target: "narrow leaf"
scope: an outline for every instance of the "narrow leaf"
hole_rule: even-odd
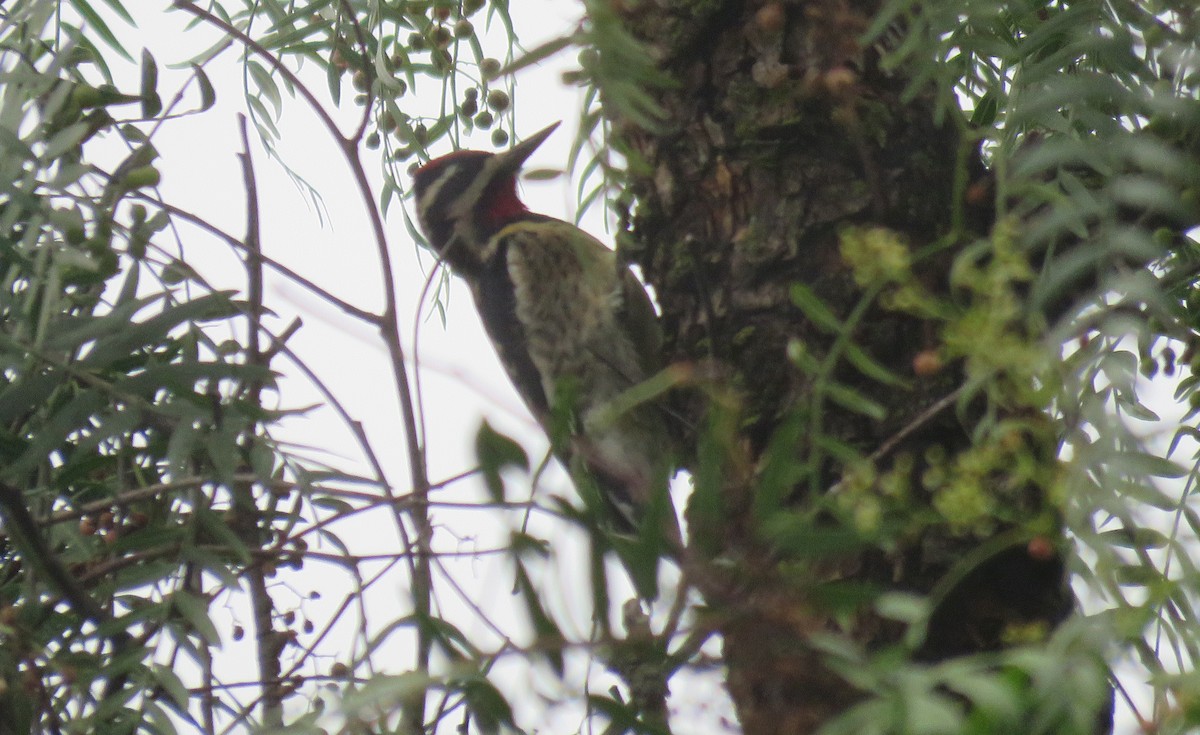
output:
[[[201,100],[200,113],[208,110],[216,103],[216,95],[215,90],[210,80],[204,71],[202,66],[198,64],[192,64],[192,68],[200,90]]]
[[[500,472],[507,467],[516,467],[528,471],[530,462],[523,448],[512,439],[494,430],[485,420],[476,435],[476,451],[477,459],[487,487],[494,500],[502,501],[504,497],[504,485]]]
[[[792,286],[790,293],[792,301],[815,326],[829,333],[839,333],[842,329],[842,322],[817,295],[805,284],[797,283]]]
[[[142,117],[151,118],[159,114],[162,109],[162,102],[157,92],[158,70],[157,65],[151,53],[147,49],[143,49],[141,61],[142,61],[140,91],[142,110]]]

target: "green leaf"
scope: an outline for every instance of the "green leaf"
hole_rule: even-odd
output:
[[[51,418],[40,426],[38,431],[18,458],[3,467],[3,476],[14,480],[42,462],[56,449],[66,442],[69,436],[83,427],[90,417],[100,412],[108,403],[107,397],[96,390],[88,389],[80,391],[57,410]]]
[[[278,49],[286,53],[297,51],[296,42],[319,34],[324,35],[329,27],[331,22],[318,15],[313,15],[306,6],[287,18],[282,18],[262,36],[259,42],[265,49]],[[294,19],[302,19],[310,22],[306,25],[293,25]]]
[[[190,701],[190,694],[186,686],[170,667],[159,665],[151,665],[151,669],[158,687],[166,693],[175,707],[182,711],[186,711]]]
[[[486,485],[493,499],[498,502],[503,501],[505,494],[504,482],[501,473],[505,468],[514,467],[527,471],[529,467],[528,456],[522,447],[512,439],[495,431],[485,420],[476,434],[476,454],[478,463]]]
[[[574,35],[568,35],[547,41],[532,49],[519,58],[500,69],[492,79],[514,74],[518,71],[527,67],[538,64],[571,46],[575,41]]]
[[[537,636],[537,644],[533,649],[542,654],[559,677],[563,677],[564,665],[562,646],[565,639],[560,629],[541,604],[541,600],[526,571],[524,565],[518,562],[516,566],[516,575],[517,589],[523,601],[532,626]]]
[[[280,133],[273,120],[271,114],[267,109],[258,95],[249,95],[246,99],[252,113],[252,117],[261,136],[265,139],[276,139],[280,138]]]
[[[164,735],[176,735],[178,731],[171,716],[153,700],[147,700],[141,705],[145,711],[145,719],[149,727],[149,732]],[[174,711],[181,716],[187,716],[187,708],[176,707]]]
[[[254,60],[246,62],[246,68],[256,85],[260,96],[265,96],[271,103],[274,109],[274,119],[278,119],[282,111],[282,101],[278,86],[272,76],[261,64]]]
[[[462,692],[468,708],[474,715],[474,723],[483,734],[498,733],[502,725],[510,729],[513,725],[513,715],[511,706],[495,686],[481,674],[458,682],[458,689]]]
[[[1139,475],[1172,479],[1185,477],[1189,473],[1185,468],[1167,458],[1145,452],[1133,451],[1126,451],[1112,456],[1109,461],[1111,468],[1135,476]]]
[[[151,53],[147,49],[143,49],[142,56],[142,64],[140,86],[140,93],[142,109],[142,116],[146,118],[153,118],[161,112],[163,105],[160,97],[157,92],[158,70],[157,65]]]
[[[21,375],[9,383],[0,393],[0,424],[7,425],[17,418],[43,405],[54,392],[63,385],[65,377],[60,371],[48,370],[32,375]]]
[[[199,87],[201,100],[199,112],[203,112],[208,110],[213,107],[216,101],[216,92],[208,76],[201,65],[193,63],[192,65],[193,73]]]
[[[946,686],[970,699],[980,709],[1006,721],[1019,722],[1022,712],[1020,694],[1003,679],[994,675],[982,674],[947,677],[945,682]]]
[[[1138,564],[1128,564],[1117,567],[1113,572],[1120,585],[1149,587],[1157,585],[1166,581],[1160,572],[1152,567]]]
[[[123,58],[131,63],[135,63],[133,57],[126,51],[110,28],[96,11],[86,0],[70,0],[71,5],[100,38]],[[102,54],[96,53],[95,58],[103,58]],[[81,33],[80,36],[86,36],[86,33]]]
[[[235,555],[241,563],[245,564],[251,562],[251,557],[245,543],[229,524],[224,516],[206,507],[198,506],[193,511],[193,522],[197,524],[199,530],[206,536],[205,542],[210,544],[214,542]]]
[[[843,328],[842,322],[815,293],[811,288],[801,283],[796,283],[791,286],[790,295],[792,301],[814,325],[826,332],[833,334],[839,334]]]
[[[365,711],[392,706],[426,690],[439,682],[427,674],[413,671],[398,675],[375,675],[365,682],[360,689],[347,692],[342,704],[343,710],[348,712]]]
[[[325,68],[327,85],[334,107],[338,106],[340,102],[340,98],[342,79],[342,71],[332,63],[324,64]]]
[[[884,385],[908,388],[912,384],[894,373],[877,361],[856,344],[848,342],[844,346],[844,354],[848,362],[858,370],[863,375]]]
[[[479,658],[481,654],[479,650],[473,646],[467,636],[458,628],[449,621],[435,616],[415,615],[410,619],[419,625],[432,639],[436,640],[450,658],[460,661],[468,661]]]
[[[993,90],[989,90],[977,103],[971,118],[971,125],[978,127],[987,127],[992,125],[995,121],[998,113],[999,97]]]
[[[832,383],[824,386],[824,394],[826,398],[842,407],[870,418],[877,421],[884,419],[887,415],[884,407],[851,388],[840,384]]]
[[[109,330],[100,334],[92,349],[80,361],[80,366],[95,370],[107,368],[116,360],[127,356],[136,349],[157,344],[170,339],[171,331],[183,324],[221,319],[238,313],[225,293],[213,293],[179,304],[169,305],[157,314],[141,321],[116,319],[112,314],[101,317],[91,326]]]
[[[1133,529],[1117,529],[1100,533],[1099,536],[1113,546],[1135,549],[1157,549],[1167,547],[1171,541],[1160,531],[1150,528],[1135,528]]]
[[[220,645],[220,636],[209,615],[207,605],[199,598],[184,590],[177,590],[171,597],[172,608],[179,613],[192,629],[197,633],[210,645]]]
[[[216,577],[220,584],[229,589],[239,589],[242,583],[236,571],[231,568],[226,556],[219,556],[204,548],[193,546],[183,546],[180,555],[180,561],[188,563]]]
[[[958,735],[964,732],[963,712],[961,707],[948,697],[932,692],[924,692],[905,699],[905,711],[907,725],[902,732],[919,732],[925,735]]]
[[[59,158],[65,153],[75,148],[83,139],[89,131],[89,125],[85,122],[78,122],[61,129],[47,141],[42,156],[42,161],[54,161]]]
[[[332,511],[338,514],[348,514],[354,510],[354,506],[342,499],[326,495],[312,497],[311,501],[314,506]]]
[[[906,623],[913,623],[923,619],[929,612],[928,600],[921,596],[903,592],[889,592],[878,597],[875,602],[875,608],[879,615],[890,620]]]
[[[859,552],[863,547],[865,542],[857,532],[847,527],[819,526],[810,519],[793,513],[781,511],[772,515],[764,522],[762,532],[765,538],[771,542],[776,549],[790,557],[799,558],[819,558],[849,556]]]

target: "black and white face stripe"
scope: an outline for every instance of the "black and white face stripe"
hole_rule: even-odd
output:
[[[489,213],[490,198],[502,193],[491,187],[502,185],[510,187],[520,167],[532,153],[559,125],[554,123],[505,152],[498,154],[470,150],[458,151],[434,160],[417,170],[414,177],[418,219],[432,246],[452,267],[473,266],[489,257],[489,253],[473,251],[486,245],[492,232],[483,232],[482,218]],[[515,198],[515,189],[509,193]]]
[[[472,215],[487,184],[488,177],[485,173],[489,159],[496,158],[493,154],[477,151],[461,151],[433,161],[418,170],[414,176],[414,188],[416,195],[418,219],[432,247],[455,267],[455,261],[470,256],[454,252],[465,246],[462,242],[451,247],[456,234],[468,242],[473,242],[470,231]]]

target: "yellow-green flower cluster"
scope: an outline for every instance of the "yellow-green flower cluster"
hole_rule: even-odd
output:
[[[854,227],[844,229],[840,234],[840,252],[844,261],[851,266],[856,284],[865,288],[892,283],[903,283],[911,280],[911,255],[908,247],[895,232],[881,227],[871,227],[863,228]]]
[[[880,302],[885,308],[922,316],[932,316],[934,302],[912,273],[912,258],[909,246],[896,232],[882,227],[849,227],[840,231],[839,248],[843,260],[850,266],[855,282],[864,289],[881,289]]]
[[[836,499],[838,511],[848,517],[856,530],[863,535],[874,535],[879,532],[885,519],[895,520],[912,514],[909,496],[909,480],[914,462],[910,454],[898,454],[891,467],[881,474],[872,463],[864,461],[847,467],[837,488]],[[900,527],[912,525],[904,522]]]

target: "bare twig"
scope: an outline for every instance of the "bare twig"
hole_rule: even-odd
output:
[[[924,410],[909,423],[883,442],[867,459],[871,462],[876,462],[885,457],[893,451],[906,439],[942,412],[952,406],[964,392],[964,386],[960,386],[936,401]]]
[[[370,311],[362,309],[338,297],[270,257],[260,253],[258,257],[262,263],[346,314],[374,326],[380,326],[381,316]],[[239,239],[225,232],[211,223],[199,216],[159,199],[143,196],[137,196],[142,200],[150,202],[173,216],[181,218],[202,229],[240,251],[245,251],[246,245]]]

